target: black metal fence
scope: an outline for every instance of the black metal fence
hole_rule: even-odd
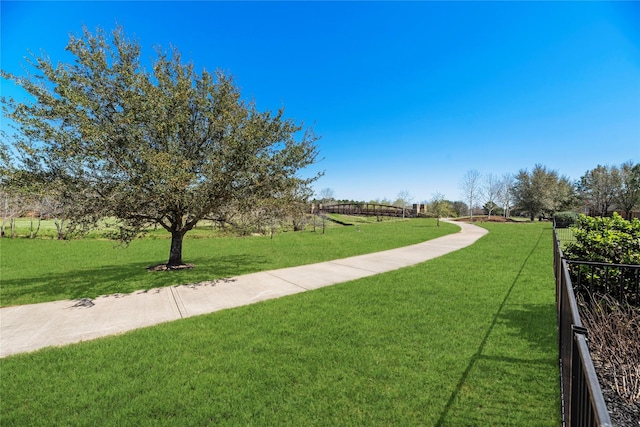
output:
[[[558,235],[554,226],[554,269],[555,273],[558,326],[558,338],[561,388],[563,419],[563,424],[568,427],[579,426],[612,426],[609,414],[587,345],[587,339],[588,331],[583,327],[576,300],[568,262],[563,255]]]
[[[579,261],[567,260],[567,265],[576,292],[586,295],[594,295],[599,294],[608,295],[616,299],[621,303],[633,306],[640,307],[640,265],[611,264],[598,262]]]
[[[600,294],[612,297],[622,303],[640,308],[640,265],[618,264],[567,259],[567,267],[569,271],[575,292],[588,297]],[[555,239],[559,242],[560,249],[565,248],[567,244],[577,242],[571,229],[554,224]]]
[[[576,239],[573,232],[570,228],[566,227],[562,227],[554,223],[554,228],[556,239],[560,241],[562,248],[565,244],[576,242]]]

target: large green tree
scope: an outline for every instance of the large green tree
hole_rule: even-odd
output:
[[[46,54],[29,60],[36,73],[21,77],[2,71],[2,77],[13,81],[32,96],[32,102],[2,97],[3,111],[16,125],[15,146],[22,154],[22,166],[56,184],[63,198],[73,204],[74,220],[91,225],[101,218],[115,218],[120,231],[119,237],[126,242],[155,223],[172,234],[168,267],[182,265],[183,236],[201,220],[234,203],[247,207],[254,200],[277,199],[311,183],[317,176],[301,178],[298,171],[315,162],[317,156],[316,135],[284,116],[284,111],[258,111],[253,102],[244,102],[232,77],[222,72],[196,71],[193,64],[183,62],[177,49],[167,52],[157,49],[149,71],[142,64],[140,43],[126,37],[121,27],[108,34],[99,29],[93,34],[85,28],[80,36],[71,36],[66,48],[74,57],[74,62],[54,64]]]
[[[620,186],[617,191],[614,201],[619,208],[624,211],[627,220],[631,219],[631,215],[634,208],[640,206],[640,164],[635,164],[631,161],[623,163],[620,167]]]
[[[581,178],[577,186],[586,204],[595,215],[602,216],[607,216],[622,186],[621,178],[619,169],[614,166],[608,166],[598,165],[597,167],[586,172]]]
[[[557,172],[553,170],[548,170],[544,165],[536,164],[531,172],[525,169],[519,171],[515,178],[515,182],[513,188],[513,195],[515,204],[518,209],[529,214],[531,220],[533,221],[536,215],[544,215],[551,216],[556,212],[571,207],[574,201],[575,197],[572,184],[569,179],[563,176],[559,176]]]

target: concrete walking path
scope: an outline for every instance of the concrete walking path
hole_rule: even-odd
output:
[[[31,351],[46,347],[75,343],[183,318],[254,303],[382,273],[417,264],[449,253],[471,245],[488,232],[484,229],[468,223],[455,223],[462,228],[460,232],[406,247],[314,264],[249,274],[233,278],[190,285],[180,285],[135,292],[130,294],[102,296],[92,300],[66,300],[44,303],[0,308],[0,357]]]

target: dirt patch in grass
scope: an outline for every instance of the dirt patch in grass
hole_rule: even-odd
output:
[[[179,270],[192,269],[196,267],[194,266],[196,265],[187,263],[187,264],[174,265],[160,264],[147,267],[147,271],[153,272],[156,271],[166,271]]]

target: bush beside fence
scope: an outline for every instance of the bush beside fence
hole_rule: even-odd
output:
[[[586,342],[588,332],[582,325],[567,261],[563,256],[561,245],[554,226],[554,267],[556,283],[557,314],[558,320],[558,336],[561,390],[563,417],[563,424],[569,427],[576,426],[611,426],[611,420]]]

